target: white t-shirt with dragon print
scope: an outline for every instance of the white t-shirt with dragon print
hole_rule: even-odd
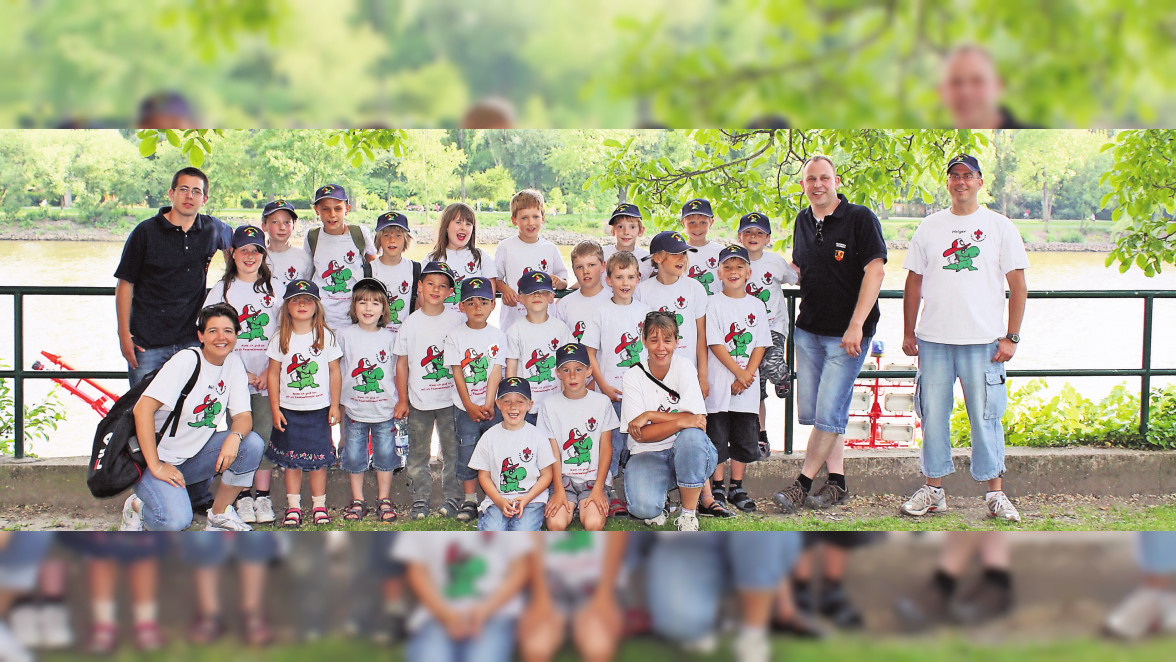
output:
[[[395,384],[395,374],[396,358],[393,352],[395,335],[384,330],[366,331],[357,324],[345,328],[338,333],[338,340],[343,353],[341,368],[342,383],[341,402],[349,418],[354,421],[368,423],[382,423],[393,419],[398,396]]]
[[[298,411],[313,411],[329,407],[331,403],[329,362],[341,359],[342,355],[334,333],[328,330],[320,351],[313,348],[314,333],[298,334],[292,333],[285,354],[280,351],[280,334],[275,333],[266,352],[269,358],[280,362],[279,382],[280,386],[279,403],[282,408]]]
[[[256,291],[254,284],[235,279],[229,286],[227,302],[237,310],[241,328],[233,351],[240,357],[248,373],[264,377],[268,369],[269,359],[266,352],[271,338],[277,333],[279,313],[281,306],[281,293],[272,279],[275,294]],[[225,302],[223,283],[219,282],[213,285],[205,299],[204,306]],[[250,394],[264,393],[266,389],[257,389],[250,385],[249,390]]]

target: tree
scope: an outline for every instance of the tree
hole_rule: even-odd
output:
[[[492,203],[501,200],[509,199],[517,189],[515,182],[506,169],[500,166],[496,166],[471,175],[468,190],[469,196],[474,199],[488,201]]]
[[[418,202],[424,206],[428,219],[428,211],[434,203],[444,198],[458,186],[457,170],[465,160],[465,154],[454,145],[445,142],[448,137],[444,130],[431,129],[411,131],[402,143],[406,156],[398,163],[398,169],[408,182],[410,191],[418,198]]]
[[[1115,207],[1112,217],[1122,234],[1106,261],[1107,267],[1118,261],[1120,272],[1125,272],[1134,265],[1142,269],[1148,277],[1161,272],[1163,264],[1176,262],[1176,130],[1131,130],[1119,132],[1102,150],[1112,151],[1113,163],[1110,170],[1101,177],[1100,183],[1110,184],[1112,190],[1101,201],[1103,207]]]
[[[1105,137],[1089,131],[1063,131],[1024,130],[1016,132],[1013,139],[1017,161],[1014,177],[1018,183],[1027,193],[1035,190],[1040,192],[1042,215],[1048,237],[1049,221],[1053,218],[1055,198],[1061,186],[1097,156],[1099,146],[1105,141]]]

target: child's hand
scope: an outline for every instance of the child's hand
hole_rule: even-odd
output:
[[[703,395],[704,399],[709,396],[709,383],[707,378],[700,375],[699,380],[700,387]]]
[[[399,399],[394,409],[394,418],[401,419],[406,419],[409,414],[409,405],[407,399]]]
[[[437,619],[439,620],[451,638],[458,641],[464,640],[470,636],[470,617],[466,612],[457,610],[449,607],[444,607],[442,612],[436,614]]]
[[[514,290],[505,284],[500,284],[500,290],[503,304],[506,306],[513,307],[517,305],[518,301]]]
[[[471,421],[477,423],[483,421],[483,408],[475,404],[471,404],[467,409],[466,414]]]
[[[550,518],[558,514],[561,508],[566,509],[569,514],[573,511],[572,505],[568,502],[565,491],[558,490],[548,502],[545,509],[545,517]]]
[[[329,409],[329,423],[331,426],[335,425],[341,421],[341,418],[339,409],[339,405],[332,405]]]
[[[730,390],[731,394],[736,396],[741,394],[747,389],[738,379],[732,383]]]
[[[250,386],[261,391],[267,391],[268,381],[267,377],[253,374],[247,372],[247,379]]]
[[[591,490],[588,500],[588,504],[597,508],[602,516],[607,517],[609,509],[609,503],[604,491],[602,483],[598,482]]]
[[[278,430],[284,432],[287,424],[285,417],[280,411],[273,411],[272,413],[273,427]]]
[[[567,289],[567,282],[563,279],[557,276],[552,276],[552,283],[554,288],[558,290]]]
[[[744,368],[736,375],[738,380],[743,386],[745,389],[750,388],[754,385],[757,380],[754,372]]]
[[[520,518],[525,508],[531,502],[531,497],[525,495],[519,498],[514,501],[515,509],[515,513],[513,517]]]
[[[607,384],[601,383],[599,385],[602,393],[609,397],[611,401],[618,402],[622,402],[622,392],[618,389],[616,389]]]

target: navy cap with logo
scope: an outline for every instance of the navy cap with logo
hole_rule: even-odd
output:
[[[421,277],[431,274],[440,274],[448,277],[450,283],[450,287],[454,287],[456,282],[456,275],[446,262],[432,261],[425,264],[421,271]]]
[[[588,350],[585,345],[578,343],[568,343],[558,348],[556,355],[556,368],[570,362],[577,362],[589,367],[590,363]]]
[[[320,187],[316,190],[313,197],[313,205],[324,199],[331,198],[347,202],[348,198],[344,187],[336,184],[331,184]]]
[[[504,397],[509,394],[514,393],[520,394],[528,400],[532,400],[531,390],[528,382],[523,378],[515,376],[506,378],[499,383],[496,395],[496,400]]]
[[[950,173],[952,166],[959,164],[963,164],[969,168],[973,172],[980,174],[982,174],[980,165],[975,157],[965,154],[960,154],[948,161],[946,171]]]
[[[614,210],[609,220],[609,225],[613,225],[619,217],[631,217],[640,220],[643,218],[640,210],[636,205],[628,203],[624,203],[617,206]]]
[[[651,254],[642,258],[642,261],[648,260],[654,255],[660,252],[665,252],[673,254],[679,254],[687,252],[698,252],[698,248],[690,247],[684,235],[680,231],[666,230],[658,233],[651,241],[649,250]]]
[[[287,300],[295,296],[302,295],[308,295],[320,300],[318,286],[311,281],[304,279],[297,279],[289,283],[286,288],[283,299]]]
[[[758,229],[769,235],[771,234],[771,228],[769,220],[765,215],[759,212],[752,212],[741,217],[737,231],[740,233],[748,229]]]
[[[545,291],[550,292],[554,292],[554,287],[550,275],[542,271],[527,271],[522,275],[518,281],[518,293],[524,295]]]
[[[744,247],[740,245],[728,245],[720,251],[718,258],[720,264],[731,258],[737,258],[745,261],[750,265],[750,259],[748,250]]]
[[[388,211],[377,217],[375,229],[377,233],[388,227],[398,227],[408,231],[409,229],[408,219],[404,214],[392,211]]]
[[[231,242],[231,248],[236,249],[248,245],[255,245],[264,252],[265,251],[264,234],[260,228],[252,225],[243,225],[234,230]]]
[[[493,301],[495,297],[494,290],[490,279],[481,277],[465,278],[462,283],[460,299],[463,302],[470,299],[476,298],[480,298]]]
[[[263,210],[262,217],[263,221],[270,215],[280,210],[284,210],[288,212],[295,221],[299,218],[292,204],[283,199],[277,199],[266,204]]]
[[[694,214],[700,214],[709,217],[714,217],[711,204],[707,199],[697,198],[689,201],[683,206],[681,216],[682,218]]]
[[[383,282],[376,278],[372,277],[365,277],[356,282],[352,288],[353,295],[356,292],[370,287],[384,293],[385,297],[388,298],[388,292],[387,287]]]

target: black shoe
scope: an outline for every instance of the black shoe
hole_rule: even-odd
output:
[[[949,611],[952,619],[957,623],[963,625],[977,625],[1008,614],[1011,610],[1013,602],[1011,589],[988,581],[981,580],[977,586],[968,594],[951,604]]]
[[[770,624],[770,628],[773,633],[785,635],[803,639],[810,639],[817,640],[824,639],[828,633],[815,621],[798,610],[790,619],[785,621],[773,619]]]
[[[818,611],[824,616],[832,621],[839,629],[857,629],[863,626],[863,619],[861,614],[851,601],[841,586],[837,585],[823,590],[818,605]]]
[[[921,588],[919,592],[899,599],[894,605],[894,609],[903,630],[909,632],[916,632],[923,631],[946,622],[949,603],[947,596],[933,583],[928,583]]]

